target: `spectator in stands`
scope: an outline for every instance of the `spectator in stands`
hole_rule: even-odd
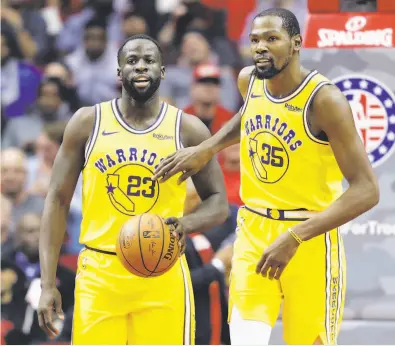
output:
[[[39,135],[44,124],[50,123],[59,120],[69,120],[71,116],[71,112],[68,105],[65,101],[65,89],[63,83],[57,78],[43,79],[39,86],[37,103],[30,108],[28,113],[23,116],[11,119],[8,123],[2,139],[2,144],[4,148],[11,147],[18,147],[30,154],[34,151],[34,144]]]
[[[65,102],[67,102],[72,113],[76,112],[81,107],[81,103],[75,86],[73,74],[67,65],[61,62],[53,62],[46,65],[44,72],[44,78],[58,78],[63,84],[65,88]]]
[[[165,78],[161,85],[161,96],[174,99],[178,108],[185,108],[191,103],[190,94],[190,86],[193,82],[193,72],[195,67],[200,64],[207,63],[211,63],[216,64],[217,59],[215,55],[211,50],[208,42],[200,32],[189,32],[184,36],[181,48],[181,54],[176,65],[171,65],[167,67]],[[221,70],[221,87],[220,104],[231,111],[235,111],[238,107],[240,97],[236,86],[236,82],[233,73],[227,69]]]
[[[9,245],[10,243],[10,239],[8,236],[11,220],[11,210],[12,206],[10,200],[7,198],[2,194],[1,195],[1,252],[4,252]]]
[[[7,257],[8,260],[17,264],[20,269],[23,270],[28,281],[31,281],[36,278],[39,278],[39,255],[38,251],[39,237],[40,221],[41,217],[39,215],[32,213],[28,213],[22,215],[16,226],[14,249]]]
[[[28,327],[24,322],[23,331],[30,336],[32,342],[48,341],[45,333],[39,328],[37,315],[34,311],[37,309],[40,296],[40,276],[39,253],[39,237],[41,221],[41,214],[31,213],[27,213],[22,215],[16,227],[15,242],[15,250],[5,258],[3,255],[2,259],[16,265],[24,274],[26,278],[28,288],[25,300],[28,304],[26,311],[23,315],[30,315]],[[57,278],[57,285],[62,295],[62,309],[66,312],[73,308],[74,299],[75,274],[61,265],[58,265],[56,274]],[[58,325],[63,326],[63,321],[57,321]]]
[[[45,197],[47,193],[53,165],[55,158],[63,139],[63,135],[67,124],[65,121],[58,121],[44,125],[41,133],[37,139],[35,145],[35,155],[28,160],[29,186],[28,190],[31,194]]]
[[[35,156],[31,157],[28,162],[28,169],[29,177],[28,190],[30,194],[37,195],[41,195],[44,199],[47,194],[52,170],[56,155],[63,141],[63,136],[67,123],[64,121],[57,121],[57,122],[46,124],[36,142],[36,147]],[[69,253],[78,253],[82,247],[78,242],[80,230],[80,225],[82,218],[81,210],[82,206],[82,178],[80,177],[71,202],[67,225],[67,232],[69,240],[66,246]]]
[[[78,94],[83,105],[91,106],[118,96],[117,83],[117,69],[118,65],[117,58],[117,44],[107,40],[106,25],[104,20],[94,18],[86,24],[84,35],[84,43],[77,50],[66,57],[65,61],[71,70],[74,76]]]
[[[27,283],[26,278],[22,270],[21,270],[14,262],[2,259],[4,254],[2,252],[1,269],[1,331],[2,345],[25,345],[30,344],[32,340],[22,331],[26,318],[27,304],[25,300],[27,289]]]
[[[230,120],[233,115],[230,111],[220,105],[221,72],[220,68],[212,64],[201,64],[196,67],[193,74],[194,78],[194,81],[191,87],[191,97],[192,103],[183,110],[187,113],[195,115],[200,118],[213,134],[219,130],[226,122]]]
[[[1,17],[11,25],[24,58],[39,63],[43,61],[43,59],[50,49],[50,40],[45,22],[39,11],[35,10],[33,7],[33,0],[2,0]]]
[[[71,116],[70,106],[66,103],[66,88],[60,79],[56,78],[45,78],[40,82],[38,93],[38,97],[35,105],[30,108],[24,116],[12,119],[8,123],[4,134],[3,143],[3,147],[16,146],[26,149],[29,145],[29,151],[33,143],[39,134],[43,125],[58,120],[68,120]]]
[[[341,3],[341,12],[376,12],[377,8],[377,0],[341,0],[340,5]]]
[[[31,212],[41,214],[44,206],[44,199],[40,196],[29,195],[25,189],[27,181],[27,160],[23,151],[17,148],[10,148],[6,149],[3,149],[1,153],[1,192],[12,202],[11,223],[10,233],[14,233],[14,226],[24,213]]]
[[[229,204],[239,207],[243,204],[240,197],[240,146],[238,143],[223,150],[219,155],[219,160],[224,176],[227,192]]]
[[[17,116],[23,115],[29,106],[35,102],[37,97],[37,91],[41,78],[41,74],[37,68],[29,63],[22,61],[24,57],[13,30],[7,22],[1,21],[1,101],[5,119]]]
[[[148,27],[146,21],[142,16],[135,12],[127,12],[123,17],[122,28],[123,38],[124,40],[131,36],[138,34],[148,34]]]
[[[70,53],[77,49],[83,42],[85,28],[88,22],[95,18],[101,18],[104,23],[104,28],[110,42],[120,42],[122,39],[121,25],[122,21],[122,17],[121,13],[124,9],[122,8],[117,11],[113,11],[114,1],[110,0],[84,0],[85,7],[82,11],[69,17],[65,23],[63,28],[58,37],[56,43],[57,49],[64,54]]]
[[[186,32],[193,30],[197,30],[203,34],[208,41],[213,50],[218,54],[220,66],[230,66],[234,67],[238,65],[237,49],[231,43],[226,34],[226,14],[225,10],[214,9],[198,1],[183,0],[176,6],[170,14],[166,15],[166,20],[158,36],[159,41],[166,51],[173,50],[177,50]]]

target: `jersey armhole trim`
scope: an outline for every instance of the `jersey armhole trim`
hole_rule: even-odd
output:
[[[176,119],[175,139],[176,141],[176,150],[178,150],[184,147],[181,140],[181,121],[183,112],[180,108],[177,112]]]
[[[328,81],[322,81],[314,88],[307,101],[304,108],[303,113],[303,123],[305,131],[309,138],[313,141],[319,144],[325,145],[329,145],[329,142],[327,141],[322,140],[318,138],[312,133],[311,133],[307,119],[308,109],[309,111],[310,106],[312,103],[316,94],[323,86],[327,85],[331,85],[332,83]]]
[[[87,165],[90,156],[94,146],[99,134],[100,123],[101,119],[101,105],[96,103],[95,108],[95,118],[93,130],[86,144],[85,151],[85,160],[83,168]]]
[[[242,117],[247,107],[251,92],[252,92],[253,85],[255,80],[255,75],[252,71],[251,74],[248,87],[246,96],[244,102],[244,103],[239,112],[240,113],[240,117]]]

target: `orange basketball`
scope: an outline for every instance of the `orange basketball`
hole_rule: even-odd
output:
[[[142,214],[133,217],[124,224],[119,234],[116,244],[116,250],[117,256],[125,268],[130,272],[141,277],[149,277],[161,275],[169,270],[176,262],[179,256],[180,251],[177,238],[173,236],[168,225],[166,225],[161,217],[155,214]]]

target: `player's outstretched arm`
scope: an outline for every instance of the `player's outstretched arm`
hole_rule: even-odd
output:
[[[216,158],[211,158],[205,167],[195,174],[192,178],[193,182],[202,202],[193,212],[180,219],[183,226],[183,233],[201,232],[209,229],[216,225],[223,223],[227,218],[229,209],[228,205],[225,185],[221,169]],[[196,146],[211,136],[207,127],[197,117],[183,113],[181,139],[184,147]]]
[[[183,172],[178,181],[179,184],[202,169],[209,161],[213,156],[225,148],[237,143],[240,141],[240,136],[241,116],[239,112],[228,122],[213,136],[208,138],[198,145],[179,150],[168,157],[160,163],[154,173],[153,180],[160,179],[162,183],[179,172]],[[239,90],[244,99],[245,99],[251,74],[253,70],[253,65],[243,69],[240,73],[238,79],[238,84]]]
[[[67,218],[69,211],[70,204],[81,171],[84,163],[84,151],[85,145],[93,127],[94,117],[94,109],[91,107],[87,108],[83,108],[76,112],[69,122],[64,133],[63,142],[57,154],[54,164],[48,193],[46,198],[40,233],[39,247],[41,274],[41,283],[42,291],[38,311],[38,315],[40,327],[51,337],[55,336],[59,333],[52,323],[52,316],[54,309],[59,318],[63,318],[60,294],[56,287],[56,273],[59,254],[61,246],[63,242],[67,224]]]
[[[303,240],[309,239],[341,226],[374,207],[379,202],[379,191],[378,184],[364,147],[356,129],[351,109],[347,100],[340,90],[333,86],[324,86],[317,94],[313,103],[312,110],[317,124],[327,135],[332,149],[339,166],[344,176],[349,183],[349,187],[342,196],[323,212],[295,227],[294,232]]]

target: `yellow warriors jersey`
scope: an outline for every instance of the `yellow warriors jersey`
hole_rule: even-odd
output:
[[[144,213],[155,213],[163,217],[182,217],[186,191],[185,184],[177,185],[177,177],[173,177],[166,182],[160,184],[156,181],[151,180],[154,171],[160,161],[181,147],[180,133],[180,126],[182,111],[163,102],[156,121],[148,128],[144,130],[137,130],[133,128],[124,121],[115,100],[95,105],[95,123],[93,132],[87,143],[85,153],[85,165],[83,169],[83,201],[82,208],[83,218],[81,227],[80,242],[91,247],[107,251],[115,251],[116,238],[122,226],[130,217]]]
[[[311,71],[295,91],[287,97],[275,98],[269,92],[264,81],[251,77],[245,103],[242,109],[240,157],[241,161],[241,198],[246,205],[250,207],[292,210],[293,209],[305,209],[315,211],[323,210],[342,194],[342,176],[331,148],[326,138],[315,137],[310,131],[308,121],[308,109],[317,91],[325,85],[331,84],[329,80],[315,71]]]

